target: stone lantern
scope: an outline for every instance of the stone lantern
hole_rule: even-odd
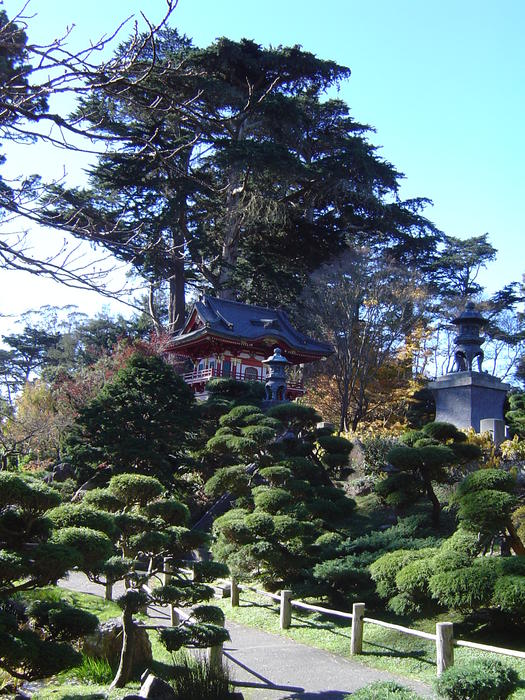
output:
[[[486,324],[486,320],[481,315],[475,308],[473,302],[468,302],[464,311],[456,318],[451,322],[458,327],[458,334],[454,340],[456,347],[454,356],[455,360],[455,371],[472,371],[475,358],[477,361],[478,372],[482,372],[482,364],[484,356],[481,346],[485,341],[480,335],[481,328]]]
[[[262,362],[267,365],[269,369],[269,374],[265,383],[266,397],[266,401],[279,402],[286,400],[286,374],[285,367],[290,363],[281,353],[280,348],[276,347],[273,354]]]
[[[484,341],[479,332],[487,322],[475,308],[473,302],[467,302],[464,311],[451,322],[458,327],[458,332],[455,338],[454,370],[429,383],[428,387],[432,393],[436,404],[436,421],[450,422],[460,429],[472,428],[477,432],[490,432],[495,443],[499,444],[505,438],[504,407],[505,398],[510,387],[498,378],[482,371],[483,351],[481,347]],[[477,371],[473,369],[476,360]]]

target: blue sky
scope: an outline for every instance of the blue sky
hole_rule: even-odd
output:
[[[180,0],[170,21],[199,45],[209,44],[218,36],[251,38],[262,44],[301,44],[304,49],[350,67],[353,75],[341,88],[340,95],[350,106],[355,118],[376,128],[370,140],[381,148],[381,155],[405,174],[401,196],[426,196],[435,202],[425,213],[446,233],[462,237],[489,233],[490,242],[499,250],[498,260],[482,278],[491,291],[525,273],[523,206],[525,186],[525,44],[523,37],[525,10],[524,0],[406,0],[302,0]],[[76,23],[70,41],[80,46],[115,28],[121,19],[141,9],[153,20],[158,20],[165,8],[164,0],[91,0],[85,3],[72,3],[68,0],[31,0],[31,37],[43,40],[59,36],[68,24]],[[82,164],[70,162],[64,152],[51,158],[54,168],[72,171]],[[32,298],[63,296],[64,291],[51,291],[50,283],[39,282]],[[75,294],[72,298],[89,310],[101,302]],[[10,16],[22,5],[10,0],[5,5]],[[30,296],[34,283],[23,282],[24,289]],[[10,284],[15,284],[13,272],[9,274]],[[18,296],[19,306],[27,297]],[[36,162],[34,148],[30,160]]]

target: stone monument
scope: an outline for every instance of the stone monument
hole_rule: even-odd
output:
[[[464,312],[452,321],[459,329],[455,339],[454,367],[453,371],[429,383],[428,387],[432,392],[436,406],[436,421],[450,422],[460,429],[472,428],[477,432],[491,431],[494,441],[498,444],[505,439],[505,428],[503,411],[505,399],[510,386],[494,376],[482,371],[482,365],[484,354],[481,347],[484,341],[479,332],[487,322],[475,308],[473,302],[467,302]],[[477,370],[472,369],[475,363]]]

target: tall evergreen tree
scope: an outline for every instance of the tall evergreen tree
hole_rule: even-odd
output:
[[[150,73],[135,89],[120,89],[118,84],[83,100],[76,115],[104,137],[117,136],[124,141],[120,151],[101,158],[92,171],[89,190],[62,191],[62,202],[54,212],[55,220],[69,221],[72,212],[82,210],[81,218],[90,237],[133,265],[154,285],[161,279],[170,282],[170,327],[177,328],[183,323],[185,283],[192,281],[211,288],[219,295],[261,303],[290,302],[305,282],[310,271],[339,250],[349,236],[358,242],[365,238],[390,246],[397,257],[430,255],[437,241],[435,229],[419,214],[424,200],[400,201],[398,194],[399,173],[379,156],[367,139],[370,128],[354,121],[342,100],[324,100],[325,90],[339,84],[351,74],[348,68],[318,58],[296,47],[263,48],[252,41],[222,39],[202,50],[171,29],[162,35],[153,65],[151,51],[143,51],[143,69]]]

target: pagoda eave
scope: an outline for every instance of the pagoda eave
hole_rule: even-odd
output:
[[[317,353],[300,351],[301,349],[291,347],[281,338],[269,336],[256,340],[239,338],[226,338],[220,335],[207,333],[207,334],[185,340],[181,338],[179,342],[176,337],[168,347],[166,351],[188,357],[194,360],[215,353],[229,351],[235,356],[243,352],[258,354],[265,356],[276,347],[280,347],[287,359],[294,365],[317,361],[327,356],[322,352]]]

